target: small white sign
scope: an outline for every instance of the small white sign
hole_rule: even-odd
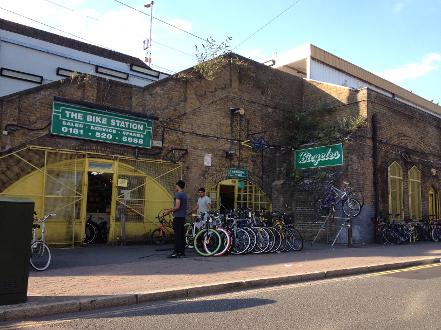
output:
[[[163,145],[161,140],[153,140],[152,142],[152,146],[155,147],[162,147]]]
[[[205,154],[204,157],[204,166],[208,166],[208,167],[212,166],[212,154]]]

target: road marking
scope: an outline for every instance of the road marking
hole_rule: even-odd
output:
[[[432,268],[441,266],[441,263],[430,264],[405,268],[358,275],[326,279],[315,281],[289,284],[266,288],[258,288],[254,289],[208,296],[183,299],[160,304],[146,305],[125,308],[112,311],[100,311],[86,315],[90,318],[116,315],[124,313],[151,310],[166,307],[177,306],[183,303],[199,300],[210,300],[214,296],[235,297],[241,295],[248,295],[256,293],[269,292],[280,290],[285,290],[286,288],[314,286],[324,284],[347,281],[357,278],[368,278],[372,277],[385,276],[398,273],[414,271]],[[77,321],[84,318],[85,314],[77,317],[65,317],[57,320],[47,321],[24,321],[16,324],[5,326],[0,326],[0,329],[19,329],[33,327],[38,327],[54,325],[67,322]]]

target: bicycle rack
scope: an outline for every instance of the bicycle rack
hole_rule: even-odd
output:
[[[325,216],[321,216],[321,217],[326,219],[325,220],[317,232],[311,244],[312,245],[314,244],[322,231],[327,230],[328,230],[329,226],[331,226],[330,223],[337,219],[345,220],[346,221],[341,224],[340,223],[340,227],[331,245],[331,247],[335,247],[334,246],[343,229],[347,229],[349,231],[351,228],[351,222],[352,218],[343,217],[339,217],[335,216],[335,207],[332,207],[329,213]],[[352,240],[350,236],[348,231],[348,247],[352,247]],[[331,225],[334,226],[336,225]]]

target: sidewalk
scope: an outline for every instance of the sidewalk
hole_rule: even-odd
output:
[[[159,252],[157,246],[91,247],[68,249],[53,249],[52,263],[49,269],[43,272],[30,271],[28,295],[28,302],[24,304],[0,306],[0,320],[21,319],[27,317],[137,303],[156,299],[181,298],[191,295],[214,293],[229,290],[319,279],[378,271],[424,263],[434,262],[441,257],[441,243],[420,243],[411,245],[395,246],[370,245],[358,248],[338,247],[334,249],[324,245],[316,245],[312,247],[307,242],[303,252],[274,254],[214,257],[206,258],[198,256],[189,250],[187,258],[175,259],[164,258],[169,252],[165,246]]]

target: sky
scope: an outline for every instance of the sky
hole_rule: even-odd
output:
[[[155,0],[153,8],[152,43],[152,67],[168,73],[181,71],[197,63],[195,46],[201,46],[209,36],[220,42],[231,36],[230,49],[237,53],[258,61],[265,61],[305,44],[311,43],[354,64],[383,77],[435,103],[441,103],[441,0],[274,0],[270,1],[250,0]],[[149,36],[149,16],[142,13],[150,13],[144,6],[148,0],[0,0],[0,17],[6,19],[98,45],[144,59],[143,40]]]

